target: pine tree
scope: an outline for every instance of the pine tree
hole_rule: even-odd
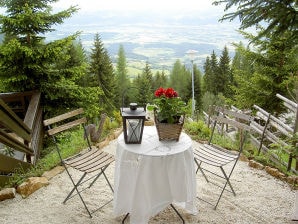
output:
[[[226,20],[230,21],[235,19],[239,19],[241,23],[240,29],[243,30],[250,27],[257,27],[261,24],[265,24],[266,28],[262,30],[258,34],[252,41],[265,37],[268,38],[269,36],[273,37],[282,36],[286,33],[288,33],[288,38],[284,41],[287,41],[295,46],[298,42],[298,21],[297,0],[283,0],[281,1],[263,0],[262,1],[256,0],[249,1],[245,0],[217,0],[212,3],[216,5],[221,4],[225,4],[225,10],[235,10],[232,12],[227,13],[222,17],[221,21]]]
[[[5,34],[5,41],[0,47],[0,79],[2,83],[2,87],[4,91],[17,91],[38,90],[42,92],[42,103],[46,110],[52,107],[60,108],[75,107],[76,99],[68,100],[63,89],[76,89],[76,80],[80,79],[80,73],[74,71],[70,72],[60,68],[58,63],[69,61],[69,55],[65,52],[68,52],[77,36],[77,34],[58,40],[46,43],[44,38],[45,33],[53,31],[52,26],[63,23],[64,19],[68,18],[78,10],[76,7],[71,7],[66,10],[53,14],[51,13],[52,8],[48,5],[56,0],[38,0],[30,1],[6,0],[1,2],[1,6],[6,8],[6,15],[0,15],[1,32]],[[54,106],[52,100],[56,100],[61,103]],[[66,81],[64,75],[66,72],[68,76]]]
[[[204,70],[205,74],[204,79],[205,88],[205,92],[207,91],[212,93],[215,95],[217,95],[221,90],[221,86],[220,79],[218,71],[218,64],[217,57],[214,51],[213,51],[211,55],[211,57],[207,57],[204,66]]]
[[[159,87],[163,87],[163,88],[167,87],[167,81],[168,83],[167,76],[166,77],[165,73],[163,70],[161,73],[158,71],[157,71],[154,77],[154,82],[153,89],[155,90],[159,88]]]
[[[210,90],[211,82],[210,84],[211,78],[211,74],[212,76],[211,71],[210,62],[210,58],[211,57],[207,56],[203,67],[204,72],[203,81],[203,93],[207,92]]]
[[[127,65],[125,53],[123,45],[120,45],[118,52],[117,68],[116,73],[116,81],[117,85],[116,86],[117,90],[116,97],[118,99],[118,103],[117,103],[120,107],[122,104],[122,95],[124,91],[130,87],[130,81],[128,77]]]
[[[134,81],[134,88],[135,86],[138,90],[135,97],[136,97],[138,102],[140,105],[144,105],[148,103],[151,103],[154,95],[153,84],[153,77],[150,66],[148,62],[147,61],[141,75],[138,75],[136,79]]]
[[[115,77],[112,62],[109,56],[107,51],[104,47],[99,35],[98,32],[95,36],[93,49],[91,49],[90,62],[90,72],[93,82],[93,86],[98,86],[103,90],[103,95],[99,97],[99,104],[103,107],[106,112],[112,112],[116,108],[115,106],[116,102],[115,97]]]
[[[282,113],[284,108],[280,101],[276,97],[277,93],[287,97],[289,93],[288,89],[294,88],[291,78],[294,71],[298,71],[297,56],[297,48],[293,49],[283,37],[275,37],[274,40],[270,39],[266,41],[257,41],[255,45],[256,50],[253,51],[249,49],[241,49],[241,53],[249,65],[246,64],[247,70],[235,70],[234,72],[237,85],[235,89],[235,100],[240,108],[251,108],[255,104],[256,104],[269,112]]]
[[[186,87],[188,82],[188,78],[192,77],[191,76],[190,72],[188,71],[184,65],[183,66],[181,62],[178,58],[174,64],[172,71],[171,69],[169,84],[170,87],[175,89],[178,93],[180,97],[184,100],[186,100],[186,93],[187,91]]]
[[[226,46],[225,46],[220,57],[218,72],[219,76],[218,75],[219,81],[218,79],[219,87],[219,92],[222,92],[225,97],[232,97],[232,93],[231,86],[233,83],[233,79],[230,66],[230,59],[228,50]]]

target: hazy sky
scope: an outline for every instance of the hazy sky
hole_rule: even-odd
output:
[[[213,0],[145,0],[147,1],[141,0],[61,0],[52,6],[62,9],[60,8],[65,9],[72,5],[78,5],[81,13],[99,11],[103,10],[107,11],[121,11],[125,12],[130,11],[140,11],[145,10],[147,11],[152,10],[156,12],[171,11],[195,11],[199,12],[214,11],[222,11],[223,7],[221,6],[216,6],[212,5]]]

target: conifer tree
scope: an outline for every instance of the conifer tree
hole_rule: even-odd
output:
[[[173,88],[177,91],[179,95],[183,100],[187,100],[186,97],[187,91],[186,87],[188,82],[188,78],[192,76],[191,75],[184,65],[183,66],[181,62],[178,58],[174,64],[173,68],[171,71],[170,75],[169,86]]]
[[[153,89],[155,90],[160,87],[165,87],[163,88],[167,87],[168,84],[166,83],[168,82],[167,77],[165,74],[164,70],[162,70],[161,74],[158,70],[156,73],[154,77],[154,82]]]
[[[141,75],[138,75],[136,79],[134,81],[134,85],[132,85],[138,89],[138,90],[136,94],[137,95],[136,97],[140,105],[144,105],[148,103],[151,103],[154,95],[153,84],[153,77],[150,66],[148,62],[147,61]]]
[[[204,73],[203,80],[203,93],[208,92],[206,91],[210,91],[211,81],[211,74],[212,76],[211,71],[210,62],[210,58],[211,57],[207,56],[205,62],[203,66]]]
[[[260,31],[256,37],[251,41],[265,37],[283,36],[285,33],[289,33],[287,40],[284,40],[290,42],[295,46],[298,42],[298,16],[297,5],[298,5],[296,0],[283,0],[279,1],[265,0],[260,1],[258,0],[246,1],[248,0],[217,0],[212,3],[216,5],[221,4],[225,4],[225,10],[229,12],[222,17],[221,21],[226,20],[230,20],[239,19],[241,23],[240,29],[243,30],[250,27],[257,27],[261,24],[265,24],[266,28]],[[233,10],[231,12],[227,10]]]
[[[99,86],[103,92],[103,95],[99,95],[99,104],[103,107],[106,112],[110,113],[116,108],[115,106],[116,102],[115,97],[115,77],[112,62],[100,38],[100,35],[97,33],[95,36],[93,49],[91,49],[90,62],[90,72],[94,86]]]
[[[2,83],[3,91],[17,91],[38,90],[42,92],[43,106],[49,110],[52,106],[57,108],[75,107],[76,99],[72,98],[72,100],[66,99],[67,94],[63,90],[74,90],[77,85],[76,81],[80,79],[81,72],[71,71],[69,67],[62,70],[58,65],[63,61],[65,62],[69,60],[69,55],[67,54],[78,34],[75,34],[62,39],[45,43],[45,34],[54,30],[50,27],[63,23],[63,20],[72,16],[78,9],[75,7],[71,7],[65,10],[55,13],[51,13],[52,9],[50,4],[58,0],[39,0],[31,1],[5,0],[0,2],[0,6],[6,9],[6,13],[0,16],[1,31],[5,36],[4,42],[0,47],[0,79]],[[57,105],[52,105],[57,102],[61,103]]]
[[[210,57],[207,57],[205,62],[204,67],[205,77],[204,75],[205,91],[207,91],[212,93],[215,95],[217,95],[220,91],[221,90],[220,87],[218,70],[218,62],[217,57],[214,51],[213,51]]]
[[[241,52],[249,63],[248,67],[254,67],[247,70],[235,70],[234,72],[237,85],[235,89],[235,100],[240,108],[251,108],[255,104],[256,104],[269,112],[279,113],[283,112],[283,106],[280,101],[276,97],[277,93],[287,97],[289,93],[288,89],[295,88],[292,86],[291,77],[298,70],[297,57],[297,47],[293,48],[288,42],[284,40],[284,37],[275,37],[274,39],[263,41],[260,40],[256,42],[255,47],[258,51],[253,51],[249,49],[241,49]]]
[[[228,48],[225,46],[220,57],[219,63],[218,74],[219,74],[218,78],[219,88],[219,92],[222,92],[225,97],[232,97],[232,93],[231,86],[233,83],[233,79],[230,66],[230,59],[229,55]]]
[[[121,106],[122,102],[122,95],[124,91],[130,87],[130,81],[128,77],[127,64],[126,60],[125,51],[123,45],[120,45],[118,52],[118,57],[116,71],[116,86],[117,90],[116,97],[118,100],[118,105]]]

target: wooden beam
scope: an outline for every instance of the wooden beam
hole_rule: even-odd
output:
[[[21,137],[28,141],[30,141],[31,137],[31,130],[15,113],[6,105],[2,99],[0,99],[0,124],[11,131],[14,132]]]
[[[37,92],[32,95],[26,114],[24,119],[24,123],[30,128],[31,131],[33,129],[34,123],[37,116],[38,110],[39,109],[41,93],[39,92]]]
[[[16,171],[17,169],[21,169],[25,171],[31,168],[32,166],[32,164],[18,160],[14,158],[1,154],[0,155],[0,171],[6,173],[12,173]]]
[[[276,94],[277,97],[282,100],[286,103],[285,106],[289,107],[287,108],[293,111],[294,112],[296,112],[297,106],[298,105],[294,102],[279,94]]]
[[[10,147],[15,149],[16,150],[32,155],[33,155],[33,151],[26,145],[22,142],[21,142],[11,135],[7,133],[0,129],[0,142],[1,142]]]

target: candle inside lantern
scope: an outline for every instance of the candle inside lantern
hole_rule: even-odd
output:
[[[141,121],[133,120],[128,120],[127,124],[128,130],[128,138],[130,142],[138,142],[140,138],[141,128]]]

